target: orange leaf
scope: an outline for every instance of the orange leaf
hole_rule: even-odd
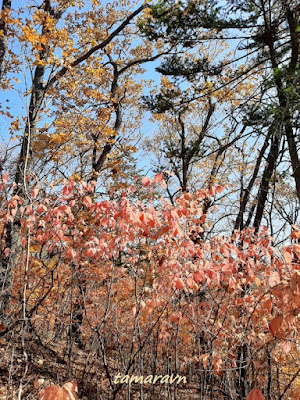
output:
[[[190,338],[189,337],[187,334],[183,334],[182,339],[184,344],[185,344],[189,343]]]
[[[223,363],[220,357],[216,354],[214,355],[213,356],[212,363],[215,371],[218,372],[221,368]]]
[[[300,253],[300,244],[293,244],[292,247],[293,252],[295,252]]]
[[[39,400],[65,400],[63,390],[59,387],[55,385],[50,385],[45,388],[45,390],[42,390],[39,395]]]
[[[300,238],[300,230],[294,230],[291,234],[291,238],[292,240],[296,240]]]
[[[249,394],[246,400],[264,400],[264,398],[261,392],[258,388],[254,388]]]
[[[76,382],[68,382],[64,384],[62,388],[64,392],[64,399],[67,400],[76,400],[77,398],[76,393],[78,393],[78,387]]]
[[[264,308],[267,309],[268,312],[270,312],[272,308],[272,301],[269,299],[267,299],[264,304]]]
[[[31,194],[33,199],[35,199],[36,198],[39,191],[39,187],[37,186],[32,190]]]
[[[194,283],[193,279],[190,277],[188,277],[186,283],[187,281],[187,285],[190,287],[193,287]]]
[[[85,196],[83,200],[84,204],[87,206],[91,204],[92,204],[92,200],[90,196]]]
[[[67,258],[74,259],[76,255],[76,254],[75,250],[74,250],[70,248],[66,251],[65,255]]]
[[[294,293],[296,296],[296,294],[299,295],[300,293],[300,273],[299,271],[295,271],[290,281],[290,287]]]
[[[290,253],[287,251],[286,250],[283,254],[284,258],[286,262],[286,263],[290,264],[292,262],[293,258],[291,254],[292,253]]]
[[[77,396],[76,393],[78,392],[78,388],[76,382],[68,382],[64,384],[62,388],[58,386],[54,385],[50,385],[45,388],[45,390],[41,390],[39,394],[39,400],[77,400]]]
[[[193,275],[193,277],[194,281],[198,284],[200,282],[204,280],[204,277],[203,273],[199,272],[201,271],[196,271]]]
[[[200,356],[200,360],[201,360],[204,367],[205,368],[207,368],[208,364],[208,360],[210,355],[209,353],[205,354],[204,354]]]
[[[176,289],[181,290],[184,286],[183,282],[179,277],[176,281],[175,286]]]
[[[179,317],[178,313],[172,313],[169,318],[171,322],[176,323],[180,322],[179,321]]]

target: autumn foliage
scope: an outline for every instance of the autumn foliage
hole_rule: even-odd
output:
[[[189,369],[200,370],[201,376],[219,386],[220,392],[215,398],[222,395],[224,378],[230,379],[234,388],[242,378],[239,353],[244,352],[243,366],[249,375],[248,399],[260,399],[257,388],[250,393],[251,385],[258,385],[264,392],[270,365],[281,376],[294,374],[293,360],[297,351],[297,312],[300,301],[300,267],[297,261],[300,249],[298,244],[278,250],[272,246],[272,239],[264,228],[256,236],[252,230],[236,231],[231,237],[216,237],[209,240],[203,239],[206,218],[203,212],[203,202],[222,187],[185,194],[177,198],[175,206],[163,199],[152,197],[149,202],[130,202],[125,191],[117,202],[96,196],[94,183],[66,181],[61,193],[55,197],[40,196],[38,187],[34,188],[26,202],[16,195],[7,175],[3,175],[1,184],[2,194],[1,206],[2,238],[6,238],[4,225],[19,217],[21,252],[12,256],[3,246],[2,254],[15,260],[14,278],[6,311],[6,324],[2,328],[1,336],[19,328],[23,324],[17,316],[22,313],[38,336],[48,342],[66,343],[72,332],[79,348],[103,352],[115,362],[105,364],[108,392],[121,391],[111,382],[116,371],[130,372],[139,367],[139,358],[143,357],[146,368],[153,370],[151,355],[154,344],[157,352],[157,371],[162,370],[165,357],[171,357],[171,370],[187,375]],[[157,174],[153,180],[143,179],[144,190],[148,191],[163,181],[162,174]],[[291,384],[287,389],[291,399],[296,399],[299,393],[298,388]],[[51,392],[50,398],[63,389],[51,385],[40,398]],[[277,388],[280,394],[290,382],[284,381]],[[122,357],[127,358],[127,364],[121,364]]]
[[[299,327],[300,284],[300,237],[299,218],[300,186],[299,125],[300,61],[300,8],[296,0],[149,0],[38,0],[26,2],[3,0],[0,15],[0,332],[0,399],[78,400],[121,399],[226,400],[297,400],[300,396]],[[129,376],[148,377],[139,381],[129,380]],[[127,376],[128,381],[115,380],[115,376]]]

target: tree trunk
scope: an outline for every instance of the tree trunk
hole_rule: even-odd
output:
[[[3,74],[4,60],[7,49],[7,26],[5,20],[5,18],[3,18],[3,13],[5,13],[11,9],[11,0],[3,0],[2,5],[2,16],[0,20],[0,32],[2,32],[0,35],[0,82]]]
[[[293,172],[293,176],[295,180],[297,195],[300,202],[300,163],[295,137],[291,123],[290,119],[286,121],[285,126],[285,134],[287,139],[292,168]]]
[[[262,219],[266,203],[268,193],[271,179],[274,172],[276,168],[276,164],[279,154],[279,148],[281,140],[281,134],[274,134],[272,141],[270,150],[267,161],[267,165],[265,167],[262,178],[257,198],[257,208],[253,226],[254,226],[256,232],[258,232]]]
[[[258,157],[256,161],[256,164],[250,181],[247,187],[244,191],[244,195],[242,197],[240,204],[239,212],[235,222],[234,229],[235,230],[242,230],[245,226],[245,224],[243,224],[243,216],[245,212],[249,199],[251,191],[253,187],[258,174],[261,163],[266,150],[269,145],[270,135],[271,137],[270,131],[269,131],[265,139],[265,140]]]

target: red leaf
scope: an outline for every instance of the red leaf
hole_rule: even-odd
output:
[[[70,248],[66,251],[65,255],[67,258],[74,259],[76,255],[76,251],[73,249]]]
[[[200,282],[204,280],[204,274],[199,271],[196,271],[193,275],[193,277],[194,281],[198,284]]]
[[[249,394],[246,400],[264,400],[264,398],[261,392],[258,388],[254,388]]]
[[[271,312],[272,306],[272,301],[269,299],[267,299],[264,304],[264,308],[269,312]]]
[[[270,321],[269,328],[270,332],[274,337],[277,334],[281,326],[283,321],[283,317],[281,316],[274,318]]]
[[[168,226],[163,227],[159,233],[160,236],[164,235],[166,233],[170,230],[170,226],[166,225]]]
[[[47,208],[45,205],[41,204],[37,207],[37,211],[40,215],[41,214],[48,209]]]
[[[86,253],[87,257],[93,257],[95,252],[96,251],[92,248],[88,248],[90,249],[87,249]]]
[[[83,201],[86,206],[92,204],[92,200],[90,196],[85,196],[87,197],[84,197]]]

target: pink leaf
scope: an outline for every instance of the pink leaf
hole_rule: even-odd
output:
[[[292,346],[290,342],[289,341],[285,341],[282,345],[282,347],[281,345],[283,351],[287,354],[291,352],[292,348]]]
[[[291,253],[287,251],[283,252],[283,255],[286,262],[287,263],[289,264],[292,263],[293,258]]]
[[[6,184],[8,182],[9,178],[9,176],[7,172],[5,172],[2,177],[2,182]]]
[[[151,180],[149,180],[151,179],[147,177],[143,177],[142,180],[142,186],[145,187],[149,185]]]
[[[271,277],[270,275],[268,282],[269,280],[269,285],[272,287],[277,285],[281,281],[279,273],[276,271],[275,271],[271,273]]]
[[[32,190],[31,194],[33,199],[36,199],[37,195],[39,191],[39,187],[37,186]]]
[[[159,173],[155,175],[154,180],[154,184],[159,183],[157,182],[161,183],[161,185],[165,190],[167,187],[166,182],[165,182],[163,173]]]
[[[189,287],[193,287],[194,283],[193,278],[192,277],[188,277],[187,280],[187,284]]]

